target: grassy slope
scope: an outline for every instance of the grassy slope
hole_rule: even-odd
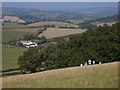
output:
[[[58,87],[65,88],[113,88],[118,87],[118,62],[113,62],[113,63],[98,65],[82,67],[77,67],[62,69],[47,71],[36,73],[32,74],[20,75],[5,77],[3,79],[3,87],[6,88],[11,88],[9,87],[17,88],[21,88],[19,87],[26,88],[60,88]]]
[[[3,50],[2,55],[2,69],[4,70],[8,69],[12,68],[11,69],[19,67],[18,66],[18,58],[21,54],[22,56],[22,54],[26,49],[26,48],[12,47],[14,46],[7,45],[3,45],[2,50],[3,48],[2,52]]]

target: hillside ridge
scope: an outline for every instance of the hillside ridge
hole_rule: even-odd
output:
[[[120,62],[113,62],[111,63],[107,63],[99,65],[98,64],[89,66],[81,67],[80,66],[67,68],[51,70],[36,73],[28,74],[19,75],[4,77],[2,78],[3,86],[3,88],[118,88],[119,84],[118,83],[118,63]]]
[[[7,77],[13,77],[18,76],[22,77],[20,76],[29,76],[42,74],[47,73],[55,72],[67,70],[78,69],[86,69],[90,67],[90,68],[95,67],[101,67],[110,65],[114,65],[120,63],[120,61],[116,62],[113,62],[100,64],[90,65],[85,66],[81,67],[80,66],[72,67],[64,68],[58,69],[48,70],[40,72],[28,74],[19,75],[9,76]],[[5,76],[5,78],[6,78],[6,77]]]

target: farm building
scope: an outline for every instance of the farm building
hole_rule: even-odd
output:
[[[27,48],[37,47],[38,46],[36,42],[28,41],[19,41],[19,43],[23,46]]]

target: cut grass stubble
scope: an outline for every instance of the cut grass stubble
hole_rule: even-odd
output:
[[[117,88],[118,86],[118,62],[114,62],[114,63],[105,64],[101,65],[88,66],[84,67],[75,67],[63,69],[53,70],[36,73],[23,75],[21,75],[11,76],[3,78],[3,87],[6,88],[22,88],[20,87],[29,88]]]

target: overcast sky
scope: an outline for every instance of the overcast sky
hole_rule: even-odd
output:
[[[104,8],[107,7],[105,8],[116,7],[117,9],[118,3],[116,2],[71,2],[73,3],[69,2],[3,2],[2,6],[5,7],[20,8],[36,9],[55,10],[59,9],[60,10],[75,9],[86,8],[93,8],[100,7]]]

